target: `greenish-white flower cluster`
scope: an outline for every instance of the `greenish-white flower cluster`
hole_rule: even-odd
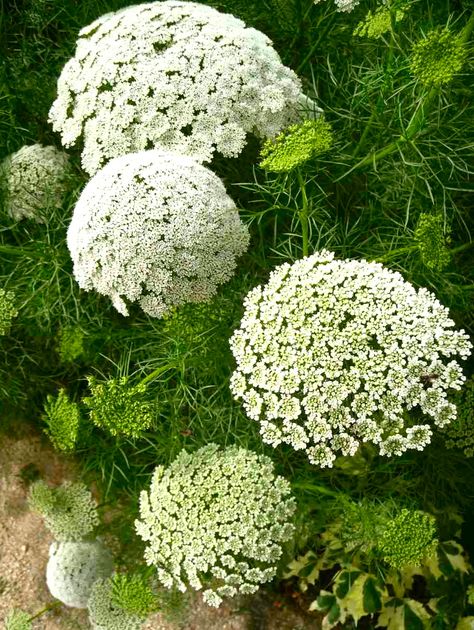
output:
[[[336,10],[340,12],[351,12],[359,4],[360,0],[334,0],[336,6]],[[321,0],[313,0],[314,4],[317,4],[321,2]]]
[[[467,51],[466,47],[458,35],[454,34],[447,28],[442,29],[438,28],[427,33],[426,37],[418,41],[413,48],[410,63],[411,72],[417,78],[419,82],[427,87],[433,87],[449,83],[462,68],[467,56]]]
[[[45,432],[48,436],[56,449],[67,453],[72,452],[75,448],[78,437],[81,419],[81,415],[79,405],[69,399],[65,389],[61,389],[56,397],[48,394],[44,409],[43,419],[46,425]]]
[[[92,587],[87,604],[89,615],[89,619],[94,630],[140,630],[146,617],[126,610],[114,601],[113,578],[97,580]]]
[[[219,285],[230,279],[236,267],[236,258],[246,251],[249,241],[248,229],[240,220],[236,206],[215,174],[191,158],[161,151],[151,150],[115,158],[96,174],[85,187],[77,203],[68,231],[67,242],[74,264],[74,274],[81,288],[96,291],[111,298],[116,309],[124,315],[128,314],[125,300],[138,303],[145,312],[154,317],[161,317],[172,308],[188,302],[206,301],[215,294]]]
[[[398,455],[409,449],[422,450],[431,441],[432,423],[442,428],[456,417],[456,407],[447,398],[448,390],[459,390],[465,378],[455,357],[467,358],[472,347],[464,331],[456,331],[447,309],[425,288],[417,290],[398,273],[385,268],[379,263],[362,260],[335,260],[332,253],[323,251],[292,264],[285,263],[273,271],[267,284],[254,289],[246,296],[244,317],[229,343],[238,365],[231,379],[231,390],[236,398],[242,400],[248,416],[259,423],[263,440],[275,447],[282,443],[290,444],[295,450],[305,450],[311,463],[321,466],[331,466],[337,454],[354,455],[362,441],[377,444],[382,455]],[[413,408],[423,413],[421,424],[405,414]]]
[[[369,10],[364,20],[359,23],[355,29],[353,35],[361,37],[367,37],[373,39],[379,39],[386,33],[392,31],[392,18],[394,23],[402,21],[406,14],[408,7],[408,3],[404,4],[400,3],[395,9],[386,4],[382,4],[373,11]]]
[[[168,468],[157,466],[152,479],[150,491],[140,493],[140,520],[135,521],[137,532],[147,544],[145,558],[148,564],[157,566],[157,578],[167,588],[176,587],[183,592],[189,587],[198,590],[204,589],[203,599],[211,606],[219,606],[223,597],[256,592],[260,584],[271,580],[276,572],[276,566],[282,554],[282,544],[289,540],[294,532],[291,519],[295,510],[294,500],[290,495],[290,485],[285,479],[276,476],[270,459],[235,446],[222,450],[212,443],[191,454],[182,451]]]
[[[265,35],[232,16],[198,3],[170,0],[131,6],[102,16],[80,32],[75,55],[65,66],[58,82],[58,96],[49,113],[54,130],[61,133],[64,146],[72,146],[81,136],[84,143],[82,158],[83,168],[92,175],[111,158],[149,148],[162,148],[193,157],[200,161],[210,161],[216,151],[227,157],[239,155],[245,145],[248,132],[270,137],[300,118],[301,84],[294,72],[283,65],[271,42]]]
[[[7,335],[9,332],[13,318],[17,316],[18,312],[15,304],[16,302],[16,297],[14,292],[0,288],[0,336]]]
[[[5,620],[4,630],[31,630],[32,626],[31,620],[31,615],[23,610],[15,609],[9,612]]]
[[[84,345],[85,333],[79,326],[65,326],[60,331],[59,336],[57,350],[62,363],[73,363],[82,358],[85,354],[86,350]]]
[[[44,211],[49,207],[61,207],[64,196],[67,189],[64,181],[69,169],[68,156],[54,147],[37,144],[29,146],[25,146],[5,159],[0,166],[0,179],[5,201],[6,210],[11,217],[17,221],[26,218],[34,219],[38,222],[45,222]]]
[[[95,502],[91,493],[84,484],[80,483],[65,482],[56,488],[50,488],[44,481],[40,480],[31,485],[28,497],[29,506],[43,516],[46,525],[57,540],[62,541],[78,541],[91,535],[99,523],[99,519]]]
[[[377,542],[377,547],[383,558],[390,566],[400,569],[409,566],[418,566],[422,564],[423,560],[433,556],[438,546],[436,521],[433,516],[425,512],[417,510],[402,509],[400,514],[386,524],[381,539]]]
[[[145,384],[141,383],[134,385],[130,382],[130,378],[126,376],[109,380],[105,382],[99,382],[91,375],[88,379],[91,396],[84,398],[83,403],[89,408],[90,418],[95,425],[106,430],[112,435],[125,435],[131,437],[137,437],[152,424],[156,414],[155,404],[147,400],[147,389]]]
[[[110,553],[98,539],[94,541],[66,542],[53,542],[50,548],[49,557],[46,572],[46,580],[50,593],[66,605],[71,607],[86,608],[93,584],[99,579],[109,577],[113,570],[113,562]]]
[[[444,221],[441,214],[433,214],[421,213],[414,233],[414,237],[417,244],[422,261],[428,268],[437,271],[441,271],[449,264],[451,257],[446,241]]]
[[[267,140],[262,148],[261,155],[262,159],[260,166],[266,170],[276,172],[289,172],[326,151],[331,147],[333,140],[330,124],[321,116],[314,120],[309,120],[291,126],[273,140]]]

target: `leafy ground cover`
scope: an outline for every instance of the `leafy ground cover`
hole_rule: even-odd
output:
[[[448,311],[455,328],[473,336],[472,164],[473,160],[472,46],[473,8],[470,0],[426,0],[346,3],[346,12],[331,0],[262,0],[252,3],[235,0],[202,3],[235,16],[269,36],[283,63],[299,74],[304,93],[324,111],[324,117],[290,128],[269,144],[252,136],[238,157],[215,155],[208,166],[223,182],[251,236],[249,250],[238,260],[235,274],[209,302],[181,304],[161,318],[150,317],[132,303],[127,318],[115,310],[108,297],[78,288],[67,243],[67,232],[76,203],[90,177],[81,166],[81,144],[68,149],[69,167],[62,185],[63,202],[43,204],[41,221],[20,217],[9,209],[8,189],[1,185],[3,206],[0,234],[0,363],[1,431],[8,435],[20,423],[40,431],[77,466],[77,480],[95,489],[102,521],[97,532],[115,539],[114,558],[118,573],[142,575],[162,607],[167,590],[153,582],[154,572],[144,562],[145,543],[135,532],[140,493],[148,489],[156,466],[169,467],[183,449],[193,454],[208,444],[246,449],[272,461],[274,473],[287,479],[296,502],[291,534],[283,545],[275,579],[261,588],[275,598],[288,596],[319,619],[324,613],[324,627],[469,628],[474,616],[473,575],[468,555],[474,553],[472,476],[473,404],[472,357],[459,362],[467,381],[452,388],[434,367],[417,374],[420,397],[444,388],[458,416],[443,428],[427,421],[419,408],[402,410],[404,428],[428,422],[431,435],[419,448],[381,456],[376,442],[365,441],[355,450],[343,446],[331,467],[318,465],[287,440],[272,448],[270,439],[262,440],[259,424],[238,398],[232,376],[238,363],[229,343],[245,312],[244,297],[258,285],[265,285],[273,268],[328,249],[338,259],[381,263],[416,289],[426,287]],[[79,30],[104,14],[130,6],[126,0],[88,1],[26,0],[2,5],[0,28],[0,161],[29,144],[52,145],[61,150],[61,140],[48,123],[48,113],[56,97],[58,76],[74,52]],[[422,330],[412,346],[425,344]],[[170,604],[180,611],[182,595]],[[334,378],[327,368],[321,384]]]

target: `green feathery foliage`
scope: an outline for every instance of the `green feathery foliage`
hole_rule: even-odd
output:
[[[29,613],[19,609],[15,609],[10,611],[5,620],[4,630],[31,630],[32,626],[30,619],[31,617]]]
[[[69,400],[68,396],[65,389],[61,389],[56,397],[48,395],[44,408],[44,412],[43,419],[47,426],[44,430],[57,450],[69,453],[74,451],[78,437],[79,430],[81,419],[79,405]]]
[[[474,456],[474,377],[471,378],[457,395],[455,401],[458,410],[456,419],[444,428],[442,432],[445,436],[445,445],[449,448],[455,448],[462,449],[466,457],[470,457]]]
[[[0,288],[0,336],[9,334],[9,332],[12,320],[18,314],[18,310],[15,306],[15,293],[11,291]]]
[[[333,143],[333,136],[330,125],[323,117],[319,117],[315,120],[307,120],[300,124],[292,125],[273,140],[267,140],[262,147],[260,167],[265,170],[275,172],[289,172],[300,166],[309,160],[329,150]]]
[[[83,402],[89,409],[91,421],[97,426],[108,431],[113,436],[124,435],[130,437],[139,437],[141,433],[152,425],[156,414],[155,405],[147,400],[147,389],[145,384],[132,385],[128,376],[111,379],[105,382],[99,382],[94,376],[89,376],[88,380],[91,396],[84,398]]]
[[[428,33],[425,38],[420,40],[414,45],[410,61],[411,72],[418,80],[422,84],[427,87],[433,87],[449,83],[462,68],[467,56],[467,50],[461,39],[447,28],[436,28]]]
[[[112,590],[112,603],[129,613],[145,617],[157,609],[157,601],[145,576],[138,574],[128,574],[118,573],[111,576]]]
[[[81,483],[64,482],[61,486],[50,488],[44,481],[40,480],[31,485],[28,497],[28,501],[30,508],[38,512],[43,516],[46,525],[58,541],[79,541],[91,535],[99,523],[96,503],[87,487]]]
[[[414,237],[417,244],[422,261],[430,269],[440,271],[447,267],[451,259],[450,253],[446,245],[447,239],[444,230],[444,224],[443,217],[439,214],[433,214],[421,213],[414,233]]]
[[[382,555],[384,561],[394,568],[402,569],[409,565],[419,566],[423,560],[435,554],[438,543],[436,536],[437,531],[435,518],[430,514],[417,510],[402,509],[400,513],[386,524],[383,534],[377,546]]]

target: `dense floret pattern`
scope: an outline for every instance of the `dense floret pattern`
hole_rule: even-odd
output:
[[[239,155],[245,145],[247,134],[251,132],[263,137],[270,137],[300,118],[301,103],[305,101],[299,80],[292,70],[284,66],[267,37],[234,17],[198,3],[171,1],[137,4],[103,16],[80,31],[75,56],[66,64],[58,81],[58,96],[49,113],[54,130],[61,133],[64,146],[71,146],[82,136],[84,143],[82,162],[85,170],[92,175],[111,158],[149,148],[161,148],[192,156],[201,161],[210,161],[216,151],[227,157]]]
[[[45,221],[44,211],[50,207],[61,207],[66,190],[65,179],[69,169],[68,156],[54,147],[36,144],[29,146],[25,146],[5,159],[0,166],[0,179],[5,201],[6,211],[14,220],[18,221],[24,218],[33,219],[40,223]]]
[[[335,0],[336,10],[340,12],[351,12],[359,4],[360,0]],[[317,4],[321,2],[321,0],[314,0],[314,4]]]
[[[414,237],[417,244],[421,259],[428,268],[437,271],[441,271],[450,263],[451,255],[446,244],[447,239],[445,235],[444,221],[441,214],[433,214],[421,213],[414,233]]]
[[[16,609],[11,611],[10,611],[5,620],[4,630],[31,630],[32,626],[31,620],[31,615],[23,610]]]
[[[445,443],[448,448],[453,448],[462,449],[466,457],[474,457],[474,377],[471,377],[461,392],[458,392],[454,400],[457,406],[457,418],[443,429],[443,433],[445,437]]]
[[[465,378],[454,356],[465,358],[470,354],[471,345],[465,331],[456,331],[447,311],[427,289],[416,290],[398,274],[377,263],[363,260],[335,260],[333,253],[323,251],[291,264],[285,263],[273,271],[267,284],[253,289],[244,300],[245,312],[239,329],[235,331],[230,343],[237,365],[231,379],[231,390],[236,398],[242,400],[248,416],[259,423],[263,440],[275,447],[282,443],[290,444],[295,450],[305,450],[310,461],[318,466],[331,466],[337,454],[354,455],[362,441],[377,444],[382,455],[398,455],[408,449],[422,450],[430,442],[432,431],[429,421],[442,428],[456,417],[456,406],[446,399],[449,389],[459,390]],[[415,407],[423,413],[423,425],[411,420],[405,413]]]
[[[83,403],[89,408],[90,418],[95,425],[106,430],[112,435],[125,435],[129,437],[137,437],[152,424],[156,413],[155,405],[147,399],[147,389],[145,384],[141,383],[134,385],[130,382],[130,377],[125,376],[111,379],[105,382],[99,382],[95,377],[89,376],[88,381],[91,395],[83,399]]]
[[[430,558],[435,554],[439,542],[436,538],[437,531],[435,518],[430,514],[417,510],[402,509],[400,514],[386,524],[384,532],[377,546],[382,555],[384,561],[394,568],[402,569],[408,566],[420,566],[424,559]]]
[[[93,630],[140,630],[146,617],[138,614],[126,611],[114,601],[112,580],[110,579],[100,579],[95,582],[91,590],[87,605],[90,620]]]
[[[361,37],[366,37],[372,39],[378,39],[392,30],[392,11],[394,23],[402,21],[406,14],[408,6],[402,5],[395,9],[392,8],[386,4],[382,4],[373,11],[369,10],[364,20],[359,23],[355,29],[353,35]]]
[[[149,614],[156,609],[157,605],[156,599],[150,587],[148,579],[143,574],[132,574],[116,573],[110,578],[112,586],[112,593],[111,597],[112,603],[129,613],[135,614],[144,618]]]
[[[18,311],[15,304],[16,302],[16,297],[14,292],[0,288],[0,336],[7,335],[10,330],[12,319],[18,315]]]
[[[217,287],[233,275],[237,258],[246,250],[249,240],[248,230],[241,222],[235,205],[226,192],[221,180],[209,170],[190,158],[159,151],[145,151],[114,159],[90,180],[78,200],[68,232],[68,244],[74,264],[74,274],[81,288],[96,291],[111,298],[116,309],[124,315],[128,314],[125,299],[138,303],[145,312],[154,317],[161,317],[173,307],[188,302],[206,301],[216,293]]]
[[[331,147],[333,140],[330,124],[321,117],[314,120],[309,120],[291,126],[273,140],[267,140],[262,148],[260,166],[267,171],[280,172],[289,172],[300,166],[309,160],[325,152]]]
[[[46,572],[46,581],[51,594],[69,607],[86,608],[93,584],[99,579],[109,577],[113,570],[113,561],[109,552],[99,540],[91,542],[56,542],[51,545]]]
[[[95,501],[90,492],[84,484],[80,483],[65,482],[56,488],[51,488],[41,480],[34,483],[30,488],[28,499],[30,507],[42,515],[48,528],[56,539],[60,541],[78,541],[92,534],[99,522]]]
[[[78,404],[70,400],[65,390],[61,389],[56,397],[48,394],[44,409],[43,419],[46,425],[45,432],[48,436],[56,449],[68,453],[74,451],[78,437],[81,418],[80,408]]]
[[[73,363],[84,356],[86,351],[84,343],[85,335],[81,328],[78,326],[65,326],[60,331],[59,336],[57,350],[62,363]]]
[[[419,82],[427,87],[434,87],[449,83],[462,68],[467,56],[467,50],[461,39],[447,28],[438,28],[429,32],[424,39],[420,40],[414,45],[410,61],[411,72],[417,78]]]
[[[292,516],[296,507],[286,479],[275,476],[272,462],[268,458],[235,446],[222,450],[212,443],[189,455],[183,450],[167,470],[160,466],[155,470],[149,492],[142,491],[140,499],[140,520],[135,521],[137,532],[147,544],[145,555],[146,562],[157,567],[157,578],[166,588],[176,587],[183,592],[189,587],[198,590],[204,589],[203,599],[211,606],[219,606],[223,597],[256,592],[260,584],[270,581],[276,573],[276,566],[282,554],[282,544],[289,540],[293,533]]]

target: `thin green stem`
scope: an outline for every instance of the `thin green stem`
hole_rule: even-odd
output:
[[[323,494],[328,496],[332,496],[336,498],[341,498],[339,497],[346,496],[343,493],[331,490],[323,486],[317,484],[309,483],[302,483],[296,482],[291,484],[293,489],[305,490],[311,492],[315,492],[319,494]]]
[[[41,610],[31,617],[29,621],[31,622],[37,618],[50,611],[63,605],[61,601],[56,601],[47,606]]]
[[[333,22],[336,15],[336,11],[329,16],[326,25],[321,31],[317,39],[313,44],[310,49],[308,53],[303,60],[296,69],[296,73],[299,74],[303,69],[314,54],[318,47],[321,41],[326,34]]]
[[[298,212],[300,222],[301,226],[302,236],[302,245],[303,257],[308,256],[309,247],[308,232],[308,200],[306,190],[306,185],[300,169],[297,169],[297,173],[298,181],[300,186],[302,197],[302,208]]]
[[[167,364],[169,365],[159,367],[152,372],[143,379],[141,380],[141,384],[145,385],[147,384],[166,371],[175,367],[175,365],[171,364]]]

